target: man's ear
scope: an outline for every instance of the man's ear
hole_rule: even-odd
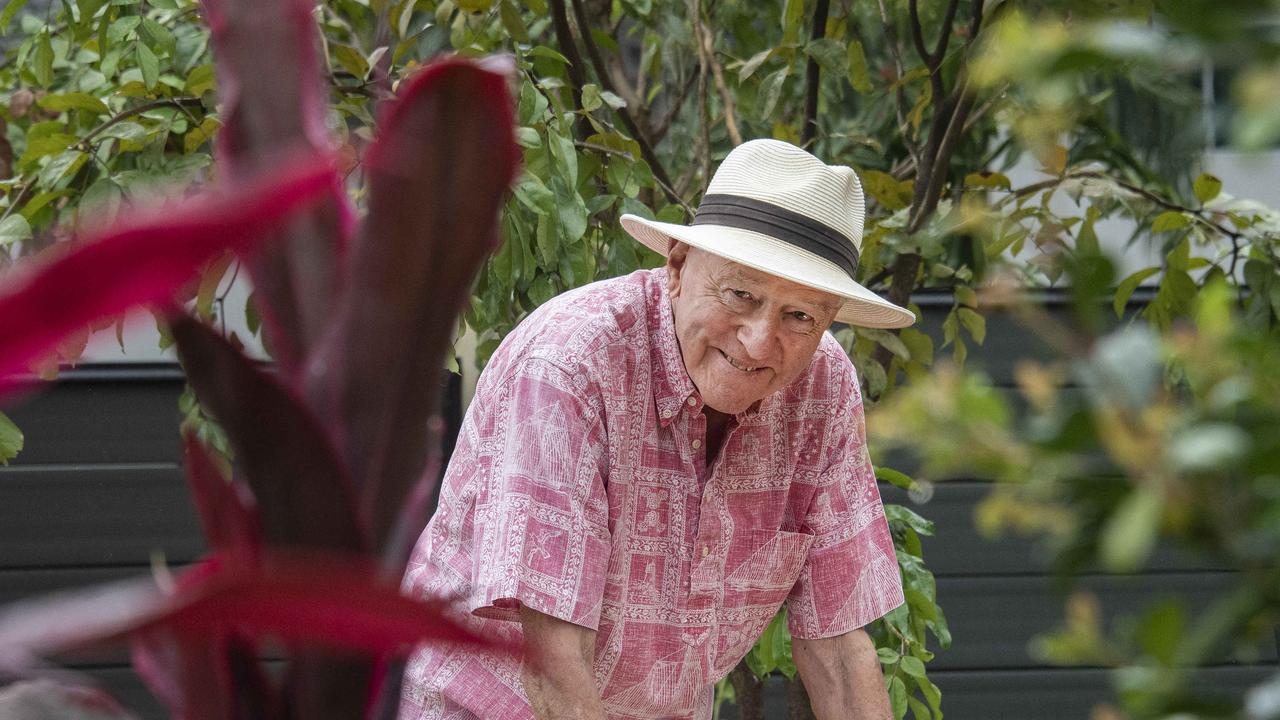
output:
[[[674,298],[678,296],[690,246],[682,242],[672,239],[666,261],[668,290],[670,297]]]

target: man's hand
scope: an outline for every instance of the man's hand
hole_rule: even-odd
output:
[[[878,658],[872,641],[864,630],[858,629],[842,635],[815,640],[793,639],[792,647],[795,664],[809,696],[814,715],[820,720],[850,719],[855,720],[892,720],[892,712]]]
[[[525,691],[537,720],[605,720],[605,712],[591,671],[597,632],[521,606],[520,615],[525,641],[524,661],[522,665],[522,678]]]

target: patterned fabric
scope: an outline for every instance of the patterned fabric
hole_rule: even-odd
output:
[[[587,286],[549,301],[506,338],[480,379],[442,488],[440,506],[418,542],[403,585],[410,594],[456,598],[456,612],[479,632],[520,642],[519,605],[598,631],[593,671],[610,719],[710,718],[713,684],[737,665],[785,600],[792,634],[806,639],[834,636],[865,625],[904,602],[895,554],[865,446],[861,398],[852,365],[832,336],[825,335],[811,365],[797,380],[735,418],[713,463],[705,458],[706,424],[702,403],[683,366],[674,330],[664,270],[658,268]],[[411,720],[476,718],[522,720],[533,717],[522,689],[519,657],[428,646],[417,651],[408,667],[400,717]]]

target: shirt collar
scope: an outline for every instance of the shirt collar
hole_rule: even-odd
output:
[[[666,268],[660,268],[653,271],[651,279],[649,310],[649,326],[653,329],[650,349],[653,372],[653,392],[660,424],[666,427],[683,409],[700,413],[704,404],[685,368],[675,332],[671,304],[666,281]]]

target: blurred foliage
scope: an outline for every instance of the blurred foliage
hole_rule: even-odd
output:
[[[939,339],[921,330],[840,329],[836,334],[857,365],[868,399],[890,403],[868,425],[884,446],[900,441],[921,455],[924,478],[956,473],[1005,479],[978,516],[983,528],[1017,527],[1059,539],[1064,573],[1096,560],[1116,569],[1140,567],[1159,536],[1183,536],[1208,548],[1220,502],[1193,504],[1176,483],[1199,458],[1220,456],[1245,469],[1269,426],[1255,406],[1268,379],[1253,376],[1280,312],[1275,244],[1280,218],[1199,169],[1200,70],[1207,61],[1233,68],[1231,133],[1241,148],[1269,147],[1279,138],[1280,60],[1274,0],[972,0],[965,2],[778,0],[328,0],[317,5],[331,91],[329,126],[339,137],[355,189],[379,104],[424,61],[442,52],[513,54],[521,73],[515,91],[525,168],[500,222],[507,242],[481,275],[465,322],[483,363],[509,329],[539,304],[563,290],[660,261],[624,235],[616,220],[623,213],[687,222],[716,163],[740,138],[773,137],[804,143],[827,161],[856,167],[869,199],[859,280],[903,305],[921,291],[950,298]],[[153,203],[215,174],[208,141],[220,124],[205,30],[192,0],[74,0],[33,16],[16,0],[0,11],[0,30],[21,38],[0,62],[0,246],[10,258],[55,245],[128,205]],[[921,665],[950,640],[920,545],[931,526],[904,508],[888,507],[909,603],[873,627],[897,717],[940,718],[937,693]],[[1010,303],[1027,286],[1068,286],[1075,302],[1071,326],[1052,339],[1069,360],[1018,372],[1034,414],[1023,421],[995,389],[959,369],[986,334],[986,306]],[[1162,262],[1120,278],[1107,259],[1104,225],[1120,226],[1134,246],[1155,248]],[[214,263],[189,294],[204,317],[218,316],[234,262]],[[790,673],[789,645],[774,623],[743,671]],[[1268,508],[1276,493],[1261,467],[1223,479],[1249,508]],[[1120,315],[1141,285],[1152,297],[1118,335],[1109,335],[1108,300]],[[1186,461],[1154,479],[1152,459],[1168,449]],[[1209,339],[1202,324],[1212,311],[1233,318],[1230,327]],[[1210,341],[1235,368],[1209,369],[1200,351]],[[1104,654],[1116,666],[1139,661],[1118,642]],[[1124,706],[1137,718],[1157,715],[1155,700]],[[910,488],[918,481],[882,467],[881,479]],[[1092,389],[1080,398],[1055,391],[1067,381]],[[1207,412],[1218,394],[1245,404]],[[258,327],[252,302],[244,310],[251,333]],[[1203,383],[1225,372],[1216,396]]]

